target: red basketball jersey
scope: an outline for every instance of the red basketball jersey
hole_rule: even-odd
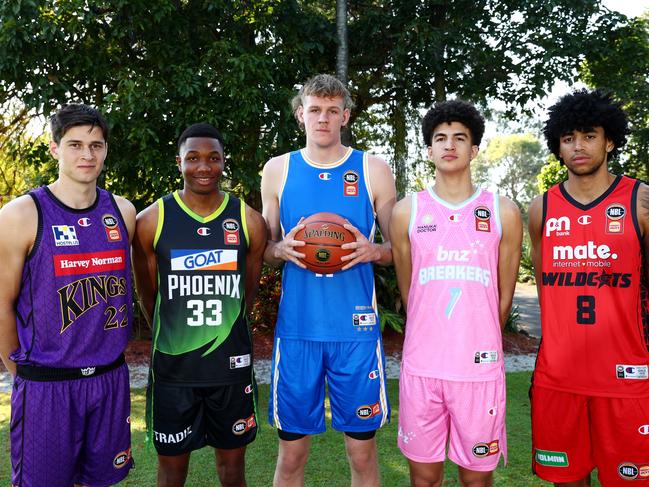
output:
[[[642,268],[641,237],[637,216],[636,205],[639,182],[627,177],[618,177],[604,194],[589,204],[583,205],[572,198],[560,183],[544,194],[541,243],[542,255],[540,297],[542,324],[542,341],[534,374],[534,383],[539,386],[580,394],[615,397],[649,396],[649,367],[648,332],[642,320],[641,276]]]

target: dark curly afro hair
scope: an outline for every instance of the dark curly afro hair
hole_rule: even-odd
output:
[[[463,124],[470,130],[472,145],[480,145],[484,133],[485,127],[484,119],[474,105],[465,101],[459,100],[452,100],[437,103],[430,108],[424,117],[422,123],[422,134],[425,143],[428,147],[432,145],[432,138],[433,130],[441,124],[446,123],[458,122]]]
[[[626,135],[629,133],[627,117],[620,102],[614,100],[611,92],[598,89],[591,91],[581,89],[563,96],[548,110],[549,116],[543,131],[549,150],[560,160],[559,151],[560,137],[575,130],[583,132],[596,127],[602,127],[607,138],[613,142],[614,148],[609,154],[609,160],[614,159],[627,141]]]

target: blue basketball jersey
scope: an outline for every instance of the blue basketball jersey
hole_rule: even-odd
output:
[[[342,341],[375,340],[381,334],[374,286],[373,265],[369,263],[358,264],[347,270],[328,275],[321,275],[287,262],[283,268],[282,292],[276,329],[276,337],[320,341]],[[280,219],[283,234],[287,233],[298,224],[301,217],[307,217],[318,212],[332,212],[344,217],[372,242],[375,234],[375,216],[367,166],[367,154],[350,148],[341,160],[331,165],[321,165],[307,159],[303,151],[296,151],[288,154],[283,183],[279,197]]]

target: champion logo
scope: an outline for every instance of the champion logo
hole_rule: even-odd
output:
[[[581,215],[577,220],[579,224],[583,225],[587,225],[591,223],[592,219],[593,218],[589,215]]]
[[[448,216],[448,220],[451,222],[459,222],[461,219],[461,215],[456,213],[457,214],[452,214]]]
[[[197,229],[197,234],[200,236],[208,236],[212,233],[211,232],[210,228],[206,227],[201,227]]]
[[[331,179],[331,173],[327,172],[320,172],[318,176],[320,180],[322,180],[327,181]]]
[[[89,227],[91,224],[91,222],[89,218],[85,217],[81,218],[77,221],[77,222],[79,226],[84,227]]]
[[[368,374],[368,378],[371,380],[375,379],[379,377],[379,371],[377,370],[373,370]]]
[[[638,432],[642,435],[649,435],[649,424],[644,424],[646,425],[642,425],[638,428]]]

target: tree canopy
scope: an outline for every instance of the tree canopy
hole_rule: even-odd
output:
[[[139,208],[178,185],[181,178],[174,164],[175,141],[185,126],[200,121],[212,122],[224,133],[229,186],[258,208],[260,170],[266,159],[304,143],[288,105],[298,83],[319,72],[334,72],[336,56],[336,3],[322,0],[262,0],[232,1],[136,0],[11,0],[0,3],[0,101],[17,98],[29,109],[47,116],[65,102],[86,102],[105,112],[112,128],[105,180],[105,186],[132,199]],[[348,0],[349,56],[349,84],[357,106],[352,117],[356,146],[388,145],[402,192],[406,188],[407,133],[420,108],[452,95],[482,104],[491,99],[503,100],[511,107],[521,107],[546,92],[556,80],[571,81],[588,45],[620,23],[620,16],[601,9],[598,0],[457,0],[449,3],[436,0]]]

